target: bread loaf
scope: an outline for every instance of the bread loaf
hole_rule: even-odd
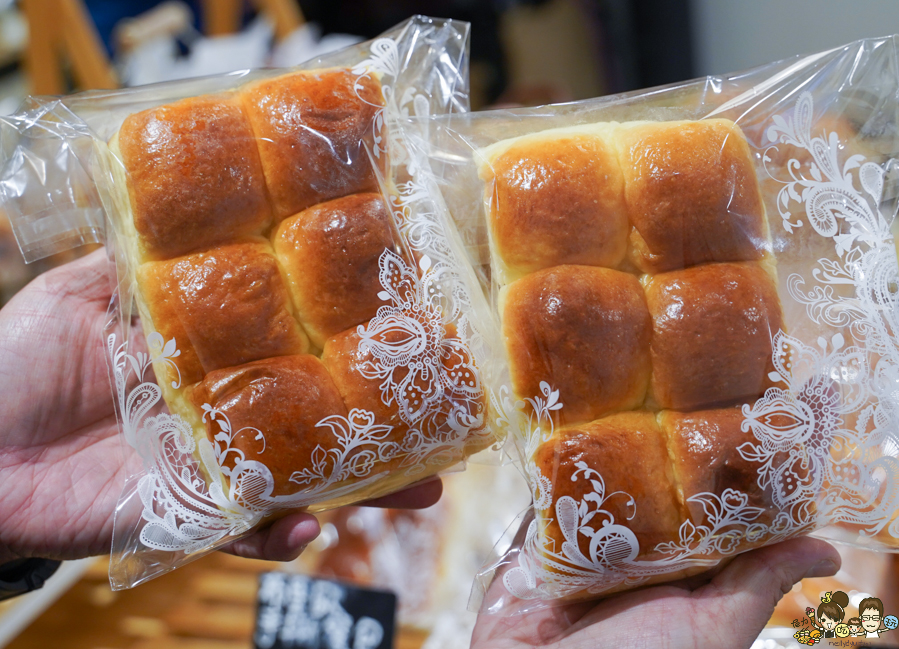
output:
[[[376,116],[385,103],[377,76],[334,69],[288,74],[251,83],[228,94],[190,98],[129,116],[109,144],[117,232],[137,289],[137,305],[146,334],[160,333],[168,351],[153,362],[162,396],[198,440],[198,460],[212,486],[230,494],[231,505],[266,514],[281,506],[352,502],[398,489],[461,459],[470,433],[485,445],[483,392],[462,389],[461,365],[476,374],[472,358],[453,356],[455,331],[438,309],[421,321],[421,296],[414,294],[418,268],[411,264],[378,183],[387,168],[385,151],[374,151]],[[378,342],[419,345],[403,358],[418,365],[391,367],[392,359],[373,355],[364,330],[380,316]],[[397,273],[405,273],[413,294],[392,296],[387,287]]]
[[[692,542],[695,529],[717,530],[710,512],[743,506],[742,527],[728,528],[727,552],[760,544],[769,537],[778,514],[767,469],[738,450],[754,439],[744,421],[742,406],[762,397],[771,385],[773,338],[784,326],[777,277],[753,154],[738,126],[728,120],[712,119],[699,121],[607,123],[555,129],[496,143],[478,152],[502,330],[510,367],[511,386],[529,421],[526,463],[535,489],[535,509],[544,578],[563,584],[585,583],[596,593],[625,586],[625,576],[646,584],[696,571],[698,565],[664,563]],[[638,580],[632,562],[646,562]],[[577,582],[593,574],[595,583]]]

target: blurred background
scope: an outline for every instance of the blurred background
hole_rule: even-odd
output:
[[[899,32],[899,3],[894,0],[313,0],[0,0],[0,115],[11,114],[28,94],[63,94],[89,89],[115,88],[263,66],[288,66],[376,35],[415,13],[462,19],[471,23],[472,109],[513,104],[536,105],[582,99],[748,68],[779,59],[834,47],[856,39]],[[350,508],[322,516],[324,533],[299,561],[281,567],[215,554],[130,592],[110,592],[104,559],[69,562],[42,591],[0,605],[0,647],[27,649],[48,647],[98,649],[232,649],[253,647],[259,574],[274,569],[333,578],[395,592],[399,599],[397,648],[466,647],[475,615],[465,610],[472,578],[492,547],[530,499],[525,485],[512,467],[477,467],[446,478],[446,497],[432,509],[417,513]],[[844,549],[844,568],[834,579],[803,581],[781,604],[756,649],[793,646],[791,622],[829,590],[844,589],[855,603],[868,593],[880,596],[890,614],[899,610],[898,567],[894,555]],[[89,251],[86,247],[28,265],[23,263],[6,216],[0,213],[0,306],[40,272]],[[475,511],[468,503],[484,492],[497,495]]]

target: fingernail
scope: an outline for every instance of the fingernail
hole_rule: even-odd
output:
[[[830,576],[834,575],[838,569],[837,565],[831,560],[822,560],[811,567],[804,576],[804,578],[810,578]]]

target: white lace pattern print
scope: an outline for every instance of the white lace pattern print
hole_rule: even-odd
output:
[[[794,436],[803,440],[805,451],[797,444],[790,448],[790,462],[812,465],[814,481],[797,480],[796,491],[818,494],[818,527],[838,522],[854,525],[864,537],[886,533],[899,538],[899,523],[890,520],[899,503],[899,439],[899,269],[894,241],[890,230],[895,214],[883,214],[884,167],[855,154],[840,162],[841,141],[835,132],[812,137],[814,110],[812,96],[807,91],[799,96],[791,119],[774,116],[768,139],[807,151],[812,159],[805,166],[792,159],[777,202],[784,227],[789,233],[805,224],[787,208],[794,205],[804,206],[809,225],[820,236],[834,241],[835,258],[819,258],[809,289],[807,278],[795,273],[788,278],[789,297],[805,307],[808,318],[819,325],[848,331],[853,343],[848,347],[842,333],[817,341],[818,350],[781,333],[775,353],[778,378],[789,386],[781,395],[772,390],[747,413],[746,422],[759,442],[755,450],[746,448],[747,455],[769,457],[772,449],[785,444],[783,433],[769,423],[783,417],[795,419]],[[849,295],[834,289],[849,286],[852,290]]]

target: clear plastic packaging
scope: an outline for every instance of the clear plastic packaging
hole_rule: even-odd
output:
[[[397,594],[399,625],[428,633],[427,647],[465,647],[469,646],[476,615],[466,609],[473,579],[508,525],[530,502],[529,491],[515,465],[492,466],[471,463],[464,472],[443,475],[444,492],[439,503],[424,510],[395,510],[365,507],[348,507],[322,514],[322,533],[304,552],[298,561],[300,572],[392,591]]]
[[[118,287],[106,336],[123,439],[141,456],[146,472],[130,477],[117,508],[110,575],[114,589],[133,586],[238,538],[290,508],[317,511],[388,494],[448,468],[494,443],[481,375],[488,357],[469,301],[480,292],[448,222],[440,220],[427,195],[414,192],[414,176],[396,120],[401,117],[457,113],[467,111],[467,24],[416,16],[378,38],[288,70],[259,70],[113,92],[91,92],[63,99],[32,99],[18,115],[3,120],[2,197],[25,257],[31,260],[83,241],[104,239],[116,263]]]
[[[513,438],[535,502],[517,534],[480,576],[473,602],[483,611],[513,613],[670,580],[708,569],[738,552],[808,533],[883,550],[899,548],[899,381],[899,277],[894,239],[899,145],[897,38],[870,40],[724,77],[712,77],[642,92],[541,108],[497,111],[429,121],[427,137],[413,138],[412,148],[462,235],[496,315],[508,373],[487,388]]]

